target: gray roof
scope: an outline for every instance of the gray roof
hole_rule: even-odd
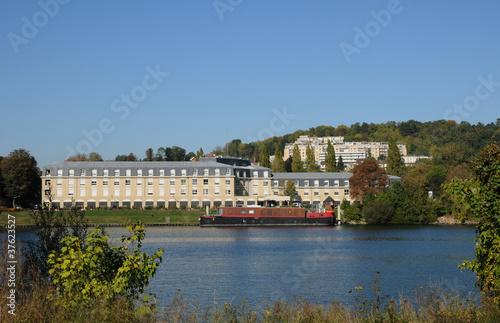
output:
[[[337,179],[341,179],[345,180],[350,178],[352,175],[352,173],[340,173],[336,172],[336,173],[315,172],[313,173],[273,173],[273,179]]]

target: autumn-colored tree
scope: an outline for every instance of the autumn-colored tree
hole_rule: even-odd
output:
[[[126,157],[126,161],[136,161],[137,159],[138,158],[134,155],[136,154],[131,153]]]
[[[91,152],[89,155],[88,160],[91,161],[103,161],[103,157],[102,159],[101,155],[96,152]]]
[[[387,174],[385,170],[379,166],[375,160],[370,158],[365,160],[354,168],[353,173],[350,179],[350,194],[351,198],[356,199],[362,202],[364,195],[371,194],[376,196],[383,192],[387,187],[389,182]]]
[[[88,156],[84,153],[77,153],[67,158],[66,161],[88,161]]]
[[[325,171],[328,172],[336,172],[338,171],[336,163],[336,159],[335,150],[330,140],[329,140],[327,145],[327,149],[325,159]]]
[[[292,172],[303,172],[305,171],[301,157],[298,145],[294,145],[292,157]]]

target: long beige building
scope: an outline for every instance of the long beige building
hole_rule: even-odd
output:
[[[295,184],[296,192],[304,204],[322,203],[330,197],[338,205],[345,199],[349,201],[349,179],[352,173],[272,173],[270,169],[254,165],[249,160],[227,157],[202,157],[199,161],[185,162],[121,162],[113,161],[91,162],[64,162],[44,167],[42,175],[42,194],[44,203],[52,202],[55,207],[67,208],[73,205],[84,208],[136,207],[140,208],[153,207],[169,207],[186,208],[226,206],[245,206],[261,204],[267,201],[283,201],[283,189],[287,180],[291,180]]]

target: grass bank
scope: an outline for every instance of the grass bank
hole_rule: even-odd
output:
[[[146,224],[152,224],[165,223],[165,219],[166,217],[170,218],[170,223],[199,223],[199,216],[204,212],[200,210],[168,210],[164,209],[150,210],[105,210],[97,209],[95,210],[86,210],[85,217],[90,224],[122,224],[126,222],[127,218],[131,219],[133,223],[134,221],[139,220]],[[17,226],[18,225],[31,225],[30,218],[31,211],[23,210],[24,211],[9,212],[3,211],[0,214],[0,225],[3,226],[7,223],[8,214],[15,216]]]

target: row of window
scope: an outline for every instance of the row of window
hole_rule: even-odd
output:
[[[190,175],[195,176],[199,176],[199,169],[193,168]],[[87,169],[80,169],[80,176],[87,176]],[[121,176],[121,169],[114,169],[114,176]],[[125,176],[132,176],[132,169],[125,169]],[[143,176],[143,169],[136,169],[136,176]],[[218,168],[214,170],[215,176],[220,176],[222,170]],[[75,176],[75,169],[69,169],[68,173],[70,177],[71,176]],[[97,176],[97,169],[92,169],[89,176]],[[103,169],[103,176],[110,176],[109,169]],[[146,176],[154,176],[154,169],[149,169]],[[231,175],[231,168],[225,168],[225,176]],[[203,171],[203,176],[209,176],[209,169],[205,168]],[[159,176],[165,176],[165,169],[159,169]],[[176,176],[176,169],[170,169],[170,176]],[[187,176],[187,169],[181,169],[181,176]],[[57,172],[57,176],[63,176],[63,170],[58,168]],[[50,174],[50,169],[46,169],[46,175],[49,176]],[[258,177],[258,172],[254,172],[254,177]]]
[[[102,196],[106,197],[109,196],[110,191],[105,187],[102,191]],[[113,189],[114,194],[113,197],[119,197],[121,192],[120,189]],[[142,196],[144,191],[140,188],[136,188],[136,196]],[[158,191],[158,196],[165,196],[165,190],[161,187]],[[84,189],[80,189],[79,196],[82,197],[86,196],[87,191]],[[57,189],[56,196],[61,197],[63,196],[63,189]],[[75,189],[68,189],[68,196],[75,196]],[[97,189],[90,189],[90,196],[97,196]],[[147,196],[154,196],[154,189],[147,189]],[[194,187],[191,191],[191,195],[198,195],[198,189]],[[171,187],[170,191],[170,195],[172,196],[176,195],[176,189]],[[205,187],[202,191],[203,195],[209,195],[209,189]],[[220,195],[220,188],[216,187],[213,194],[216,195]],[[225,188],[225,195],[231,195],[231,188]],[[131,196],[131,189],[125,189],[125,196]],[[180,195],[187,195],[187,189],[181,189]]]
[[[142,188],[136,188],[136,196],[142,196],[143,192]],[[109,190],[105,187],[102,191],[102,196],[109,196]],[[158,196],[165,196],[165,191],[162,187],[158,191]],[[154,196],[154,189],[147,189],[147,196]],[[72,189],[68,189],[68,196],[74,196],[76,190]],[[198,195],[198,189],[194,187],[191,191],[191,195]],[[97,189],[90,189],[91,196],[97,196]],[[57,189],[57,197],[63,196],[63,189]],[[86,189],[80,189],[80,197],[86,196]],[[214,195],[220,195],[220,188],[216,187],[214,189]],[[172,196],[176,195],[176,189],[171,187],[170,191],[170,195]],[[203,195],[209,195],[209,189],[205,187],[202,191]],[[116,188],[114,191],[114,196],[120,196],[120,189]],[[181,188],[180,195],[187,195],[187,191],[185,188]],[[131,196],[131,189],[125,189],[125,196]],[[226,187],[225,192],[226,195],[231,195],[231,189]],[[320,196],[320,190],[314,190],[313,193],[314,196]],[[255,196],[259,195],[258,189],[253,189],[253,195]],[[265,196],[269,195],[268,189],[264,189],[263,194]],[[349,189],[344,189],[344,195],[349,195]],[[304,190],[304,196],[309,196],[309,190]],[[327,196],[329,195],[329,190],[324,190],[324,195]],[[334,195],[337,196],[339,195],[339,190],[334,190]],[[277,190],[273,190],[274,195],[278,195],[279,191]]]
[[[158,179],[158,183],[161,187],[165,184],[165,180],[162,178]],[[75,184],[74,179],[68,179],[68,186],[74,186]],[[141,186],[143,182],[141,177],[140,179],[135,179],[137,186]],[[102,186],[108,186],[109,180],[107,179],[102,179]],[[187,183],[187,179],[181,179],[179,183],[184,187]],[[220,178],[214,178],[214,185],[220,185]],[[57,179],[57,186],[63,186],[63,179]],[[198,179],[193,177],[192,181],[192,185],[198,185]],[[209,179],[204,177],[203,181],[203,185],[209,185]],[[83,179],[80,179],[80,186],[85,186],[87,180]],[[175,187],[176,183],[176,179],[170,179],[170,185]],[[91,179],[91,185],[93,186],[97,185],[97,179]],[[153,179],[147,179],[147,185],[149,186],[153,185]],[[114,179],[114,185],[120,185],[120,179]],[[131,179],[125,179],[125,185],[131,185]],[[231,179],[225,179],[225,185],[231,185]],[[45,180],[45,185],[48,186],[50,185],[50,180]],[[267,180],[265,185],[267,187]]]

